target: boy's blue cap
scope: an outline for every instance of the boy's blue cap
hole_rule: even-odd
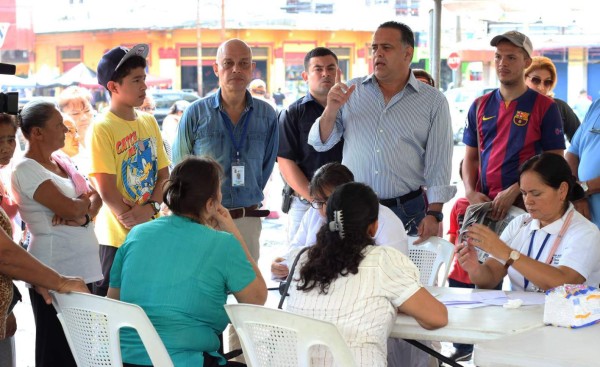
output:
[[[99,62],[97,68],[97,75],[98,83],[108,89],[107,84],[112,78],[117,69],[128,59],[134,56],[140,56],[145,59],[149,52],[149,46],[146,44],[138,44],[130,49],[125,47],[119,46],[112,49],[105,54],[103,56]]]

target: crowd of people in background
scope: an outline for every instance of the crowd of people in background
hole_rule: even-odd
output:
[[[429,356],[388,335],[398,312],[412,316],[424,329],[442,328],[448,321],[447,309],[420,283],[419,270],[407,256],[409,237],[416,246],[432,236],[442,236],[443,206],[453,200],[458,190],[451,183],[453,140],[448,102],[426,70],[410,69],[416,41],[408,25],[390,20],[376,28],[372,41],[373,73],[344,82],[335,52],[320,46],[305,54],[303,77],[309,93],[295,101],[287,101],[280,87],[270,96],[265,81],[253,78],[254,65],[251,47],[241,39],[230,39],[219,45],[213,67],[220,88],[195,102],[175,101],[160,128],[154,116],[156,103],[145,91],[147,44],[112,48],[98,61],[98,82],[110,95],[110,104],[102,111],[94,111],[91,92],[79,87],[67,87],[55,101],[35,100],[27,103],[17,117],[0,113],[0,168],[10,167],[9,177],[0,177],[0,367],[14,366],[14,333],[17,325],[12,309],[19,295],[11,280],[22,279],[32,286],[29,291],[36,327],[35,366],[76,366],[47,290],[88,292],[140,305],[149,316],[176,366],[241,366],[245,360],[225,361],[222,351],[222,333],[227,333],[231,350],[241,346],[223,308],[229,291],[239,302],[263,305],[268,293],[258,266],[262,220],[271,213],[264,207],[265,190],[277,164],[285,185],[283,211],[289,214],[285,240],[290,249],[271,261],[272,278],[286,279],[292,262],[298,259],[286,310],[336,323],[359,366],[428,366]],[[466,195],[453,202],[448,236],[457,249],[448,281],[452,287],[499,288],[506,276],[511,290],[542,291],[567,283],[600,285],[600,122],[600,101],[590,104],[585,91],[574,108],[552,95],[558,76],[551,59],[537,56],[528,36],[511,30],[490,40],[499,87],[472,102],[464,133],[465,154],[460,171]],[[468,206],[490,202],[489,218],[501,221],[514,206],[523,210],[500,235],[483,225],[473,224],[465,236],[458,235]],[[150,366],[150,361],[137,334],[125,331],[120,337],[124,366]],[[450,358],[459,361],[471,359],[472,345],[456,344]],[[329,366],[331,356],[323,349],[314,350],[312,359]],[[19,131],[27,142],[23,156],[13,159]],[[480,262],[479,249],[490,255]]]

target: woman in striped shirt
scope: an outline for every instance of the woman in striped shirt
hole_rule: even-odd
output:
[[[317,236],[317,243],[301,256],[299,278],[295,278],[290,290],[288,311],[331,322],[336,324],[353,353],[358,366],[387,366],[387,343],[397,312],[402,312],[414,317],[424,328],[433,329],[445,326],[447,322],[447,311],[444,305],[435,299],[419,282],[419,270],[406,256],[395,249],[382,246],[375,246],[372,238],[378,227],[378,200],[372,189],[362,183],[347,183],[337,188],[327,201],[327,219]],[[332,366],[331,354],[323,347],[313,350],[312,366]]]

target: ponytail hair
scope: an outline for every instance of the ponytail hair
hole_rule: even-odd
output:
[[[307,255],[308,259],[300,271],[300,279],[296,289],[307,292],[318,287],[320,294],[327,294],[330,284],[339,277],[357,273],[359,264],[364,259],[364,250],[368,245],[373,245],[374,241],[367,232],[369,225],[377,221],[379,212],[379,205],[377,197],[370,187],[361,183],[351,182],[339,186],[328,199],[327,206],[327,217],[326,222],[319,231],[317,235],[317,243],[308,250]]]

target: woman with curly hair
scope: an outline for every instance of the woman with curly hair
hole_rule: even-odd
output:
[[[327,201],[327,219],[317,236],[317,243],[300,257],[300,271],[290,289],[288,311],[335,323],[353,353],[357,366],[387,366],[387,343],[397,312],[402,312],[415,318],[422,327],[429,329],[441,328],[447,324],[447,309],[420,285],[418,268],[404,255],[395,249],[382,246],[375,246],[372,238],[378,227],[378,200],[372,189],[362,183],[347,183],[337,188]],[[313,350],[313,365],[332,365],[331,356],[326,348],[321,347]]]

